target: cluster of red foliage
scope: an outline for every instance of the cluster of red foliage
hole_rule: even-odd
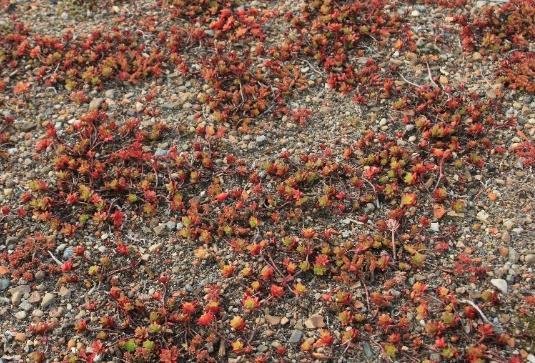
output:
[[[341,92],[346,93],[354,89],[360,84],[382,84],[381,76],[377,74],[378,69],[371,58],[363,69],[359,69],[355,58],[365,56],[366,42],[372,40],[383,46],[392,40],[394,48],[400,50],[404,48],[411,49],[415,47],[410,29],[400,15],[387,8],[387,1],[355,1],[346,3],[337,1],[325,0],[307,2],[298,14],[289,13],[285,16],[291,24],[298,32],[299,52],[319,63],[328,74],[328,84]]]
[[[53,125],[48,124],[46,136],[37,143],[36,152],[41,153],[51,147],[55,154],[52,161],[56,176],[56,185],[51,185],[39,180],[32,181],[29,191],[22,196],[22,201],[29,206],[37,219],[50,222],[62,231],[65,236],[72,236],[80,226],[91,220],[97,226],[108,220],[118,229],[124,221],[124,213],[118,206],[134,208],[138,203],[142,202],[144,214],[153,215],[158,205],[158,197],[153,188],[157,182],[158,156],[143,149],[155,142],[167,128],[164,123],[155,123],[150,130],[140,130],[140,119],[132,118],[120,126],[103,112],[96,110],[82,115],[79,121],[68,127],[60,137]],[[79,213],[74,216],[71,210],[79,208]],[[71,216],[65,220],[65,215]]]
[[[506,87],[517,90],[529,92],[527,93],[535,94],[535,52],[529,52],[514,51],[507,58],[502,61],[498,74],[499,79]]]
[[[511,0],[506,3],[484,7],[478,10],[473,18],[466,16],[459,16],[455,19],[462,27],[461,37],[463,47],[468,50],[476,49],[482,51],[499,52],[503,52],[515,49],[528,49],[529,43],[535,41],[535,7],[535,3],[531,0]]]
[[[278,105],[277,110],[284,107],[284,100],[298,89],[304,89],[307,83],[296,66],[275,61],[269,61],[260,66],[253,65],[253,56],[247,53],[239,55],[235,52],[226,53],[222,51],[217,53],[205,61],[201,72],[203,79],[212,87],[208,94],[200,94],[200,100],[209,106],[215,120],[219,122],[231,121],[235,123],[242,122],[246,125],[254,118]]]
[[[11,130],[10,130],[14,121],[13,117],[9,115],[2,115],[0,119],[0,158],[5,157],[4,153],[5,151],[3,150],[6,146],[10,144]],[[0,90],[1,92],[1,88],[0,86]]]

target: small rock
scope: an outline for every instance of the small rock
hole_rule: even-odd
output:
[[[431,223],[430,226],[431,231],[435,232],[439,232],[440,228],[440,227],[439,223],[435,222],[436,223]]]
[[[287,317],[282,317],[281,321],[280,322],[281,325],[285,325],[288,324],[289,320]]]
[[[37,271],[35,275],[35,279],[39,281],[40,280],[44,279],[46,275],[46,273],[44,271],[40,270],[38,271]]]
[[[18,320],[22,320],[26,318],[27,314],[25,311],[20,311],[16,313],[15,316]]]
[[[500,291],[505,294],[506,294],[508,290],[508,286],[506,281],[503,279],[491,279],[491,284],[495,287]]]
[[[326,325],[325,324],[321,315],[316,314],[314,315],[313,315],[306,320],[304,324],[309,329],[313,329],[322,328]]]
[[[11,297],[11,301],[12,305],[17,306],[19,305],[22,299],[23,294],[22,292],[18,290],[13,293]]]
[[[476,218],[480,221],[484,223],[486,223],[489,217],[489,215],[486,211],[482,210],[477,213]]]
[[[535,254],[529,254],[525,256],[524,260],[525,264],[530,265],[531,265],[535,264]]]
[[[374,354],[368,342],[363,342],[363,348],[365,355],[369,358],[373,358],[374,356]]]
[[[29,294],[31,290],[29,285],[19,285],[8,290],[8,292],[12,295],[18,291],[20,291],[23,295],[25,294]]]
[[[518,262],[520,257],[517,251],[512,248],[509,249],[508,259],[510,262],[514,264]]]
[[[299,343],[303,335],[303,332],[299,330],[293,330],[291,333],[289,340],[289,343],[296,344],[294,343]]]
[[[508,219],[503,222],[504,227],[508,230],[511,230],[514,225],[514,224],[513,220],[509,219]]]
[[[19,342],[23,342],[26,341],[26,337],[25,333],[21,332],[17,332],[15,335],[15,340]]]
[[[49,313],[50,317],[55,318],[57,318],[63,315],[64,308],[60,307],[56,309],[51,309],[53,310]]]
[[[32,292],[28,300],[31,304],[35,304],[40,302],[41,300],[41,296],[38,291],[33,291],[35,292]]]
[[[510,233],[506,230],[504,230],[501,235],[501,240],[506,243],[509,243],[511,240]]]
[[[89,104],[88,109],[90,111],[98,110],[104,100],[104,98],[93,98]]]
[[[420,16],[420,12],[418,10],[414,10],[411,12],[411,16],[413,17],[417,17]]]
[[[154,233],[158,236],[162,233],[165,227],[165,224],[159,224],[159,225],[153,228]]]
[[[32,305],[26,300],[24,300],[19,306],[19,308],[25,311],[30,311],[32,309]]]
[[[55,294],[51,293],[46,293],[43,298],[41,303],[41,307],[44,308],[45,308],[53,304],[56,298]]]
[[[269,325],[278,325],[280,323],[281,319],[281,317],[276,316],[266,315],[265,318]]]
[[[0,291],[4,291],[5,290],[9,287],[10,281],[11,280],[5,279],[0,279]]]
[[[262,143],[266,142],[267,138],[265,135],[259,135],[261,136],[257,136],[255,140],[258,144],[264,144]]]
[[[171,220],[169,221],[165,224],[167,228],[168,229],[172,231],[173,230],[176,228],[176,223],[173,221]]]
[[[61,286],[59,291],[59,295],[64,298],[67,297],[69,297],[71,294],[71,289],[68,288],[64,286]]]
[[[64,250],[63,255],[63,260],[68,260],[72,257],[74,253],[72,247],[68,247]]]
[[[110,90],[105,91],[105,96],[106,98],[113,99],[115,94],[115,90],[114,89],[110,89]]]
[[[26,132],[28,132],[32,130],[37,126],[36,123],[28,122],[24,122],[20,124],[19,123],[18,127],[21,131]]]

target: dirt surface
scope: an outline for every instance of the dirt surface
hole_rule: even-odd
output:
[[[534,188],[535,144],[535,3],[531,0],[491,1],[314,0],[226,1],[222,0],[52,1],[0,0],[0,361],[99,361],[174,362],[178,361],[535,362],[534,276],[535,256]]]

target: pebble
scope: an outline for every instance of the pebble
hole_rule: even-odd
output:
[[[56,298],[55,294],[51,293],[46,293],[43,298],[41,303],[41,307],[44,308],[45,308],[53,304]]]
[[[22,320],[26,318],[27,314],[25,311],[18,311],[15,315],[15,316],[18,320]]]
[[[153,228],[154,233],[158,236],[162,233],[165,227],[166,227],[165,224],[159,224],[159,225]]]
[[[35,275],[36,280],[40,280],[45,279],[43,278],[47,275],[46,274],[44,271],[40,270],[35,274]]]
[[[265,318],[269,325],[278,325],[280,323],[281,319],[281,317],[276,316],[266,315]]]
[[[31,304],[35,304],[40,302],[41,300],[41,296],[39,292],[35,291],[33,292],[32,292],[28,300]]]
[[[502,232],[501,236],[501,240],[506,243],[509,243],[511,240],[510,233],[506,230]]]
[[[20,308],[25,311],[30,311],[32,309],[32,305],[26,300],[25,300],[19,305],[19,309]]]
[[[114,89],[110,89],[110,90],[105,91],[105,96],[106,98],[113,99],[115,94],[115,90]]]
[[[411,16],[413,17],[417,17],[420,16],[420,12],[418,10],[414,10],[411,12]]]
[[[489,217],[489,215],[486,211],[482,210],[477,213],[476,218],[480,221],[486,223]]]
[[[322,328],[326,325],[325,324],[321,315],[316,314],[311,316],[304,322],[305,326],[309,329],[313,329]]]
[[[500,291],[505,294],[507,294],[508,289],[508,285],[506,281],[503,279],[491,279],[491,284],[495,287]]]
[[[89,111],[93,111],[99,109],[104,100],[104,98],[93,98],[89,104],[88,109]]]
[[[267,137],[264,135],[259,135],[261,136],[257,136],[255,140],[257,144],[262,144],[267,141]]]
[[[9,287],[10,281],[11,280],[5,279],[0,279],[0,291],[4,291],[5,290]]]
[[[17,306],[19,305],[22,299],[23,293],[20,291],[16,291],[12,294],[11,299],[11,301],[12,305]]]
[[[72,258],[74,253],[72,247],[68,247],[64,250],[63,255],[63,260],[68,260]]]
[[[535,263],[535,254],[529,254],[525,256],[524,260],[525,264],[530,265],[534,265]]]
[[[298,343],[299,343],[303,335],[303,332],[299,330],[293,330],[291,333],[289,340],[289,343],[293,344]]]
[[[517,251],[512,248],[509,248],[508,260],[513,264],[518,262],[520,257]]]

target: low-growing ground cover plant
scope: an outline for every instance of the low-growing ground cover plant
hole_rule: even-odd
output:
[[[130,361],[134,362],[225,361],[415,361],[521,362],[533,360],[533,212],[532,169],[534,161],[533,67],[533,0],[510,0],[506,2],[362,0],[266,1],[95,1],[87,4],[65,1],[22,5],[8,3],[0,20],[0,192],[0,312],[4,316],[1,357],[31,361]],[[39,15],[41,10],[53,13],[54,25]],[[69,13],[68,9],[85,12],[85,18]]]

